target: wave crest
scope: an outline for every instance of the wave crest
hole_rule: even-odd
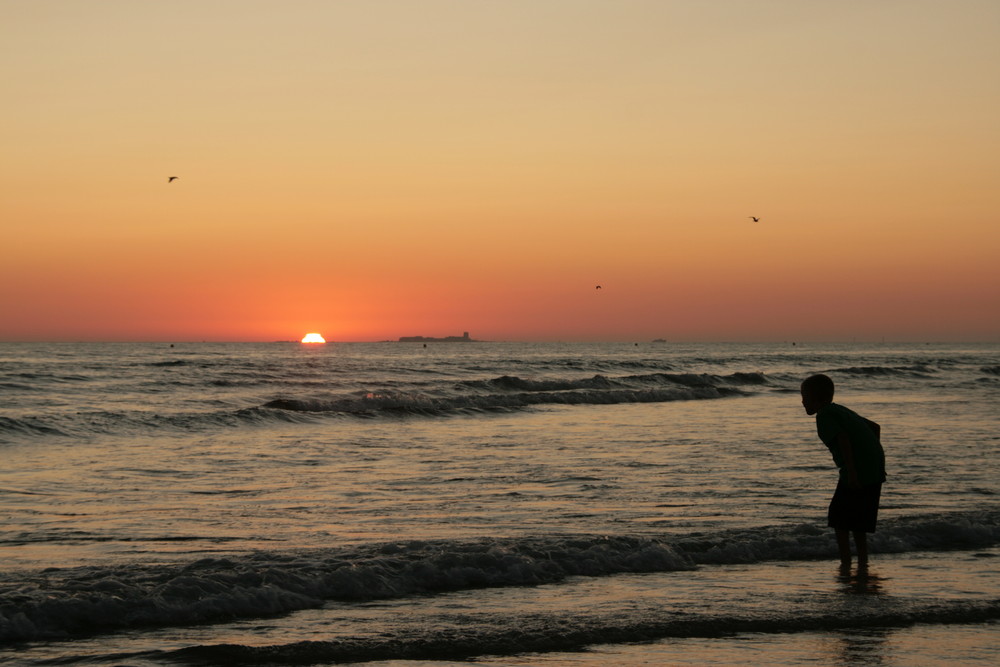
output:
[[[456,541],[415,541],[285,553],[264,551],[225,558],[208,558],[185,564],[167,565],[140,564],[56,569],[35,573],[9,573],[0,591],[0,641],[14,642],[106,632],[147,625],[172,626],[261,616],[320,606],[324,600],[365,601],[484,587],[527,586],[559,582],[571,576],[605,576],[619,573],[684,571],[707,565],[835,558],[837,549],[829,532],[814,526],[773,526],[760,529],[659,537],[578,535]],[[908,517],[885,523],[871,539],[873,552],[904,552],[983,548],[1000,543],[1000,510]]]

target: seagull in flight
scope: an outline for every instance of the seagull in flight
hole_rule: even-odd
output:
[[[595,289],[598,290],[602,289],[602,286],[601,285],[597,285]]]
[[[755,216],[747,216],[755,222],[759,222],[760,220],[760,218]]]
[[[177,179],[179,177],[175,176],[171,176],[169,177],[168,178],[168,183],[170,183]]]

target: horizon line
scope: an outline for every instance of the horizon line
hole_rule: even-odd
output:
[[[693,338],[677,339],[593,339],[585,340],[533,339],[476,339],[468,341],[433,341],[438,344],[451,342],[464,344],[468,342],[472,343],[581,344],[652,344],[659,345],[682,344],[784,344],[792,345],[809,344],[1000,344],[1000,336],[996,339],[891,339],[887,338],[817,339],[697,339]],[[421,341],[401,341],[397,339],[357,340],[327,340],[323,343],[306,343],[293,339],[271,340],[256,339],[252,340],[242,339],[88,339],[16,339],[6,340],[0,339],[0,344],[140,344],[163,345],[190,344],[291,344],[306,345],[355,344],[379,344],[390,343],[402,345],[416,345]]]

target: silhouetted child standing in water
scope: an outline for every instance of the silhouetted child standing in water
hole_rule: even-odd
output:
[[[880,426],[847,408],[833,402],[834,383],[827,375],[812,375],[801,384],[802,403],[808,415],[816,415],[817,432],[820,438],[829,449],[839,470],[839,481],[829,507],[828,525],[835,530],[842,568],[849,569],[851,564],[850,535],[853,532],[857,553],[859,570],[866,570],[868,562],[867,534],[875,531],[882,483],[886,480],[884,451],[880,443]]]

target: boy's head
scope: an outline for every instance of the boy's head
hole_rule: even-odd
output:
[[[801,387],[802,403],[808,415],[812,415],[819,411],[819,409],[833,401],[834,391],[834,383],[828,376],[821,374],[817,374],[809,377],[801,383]]]

